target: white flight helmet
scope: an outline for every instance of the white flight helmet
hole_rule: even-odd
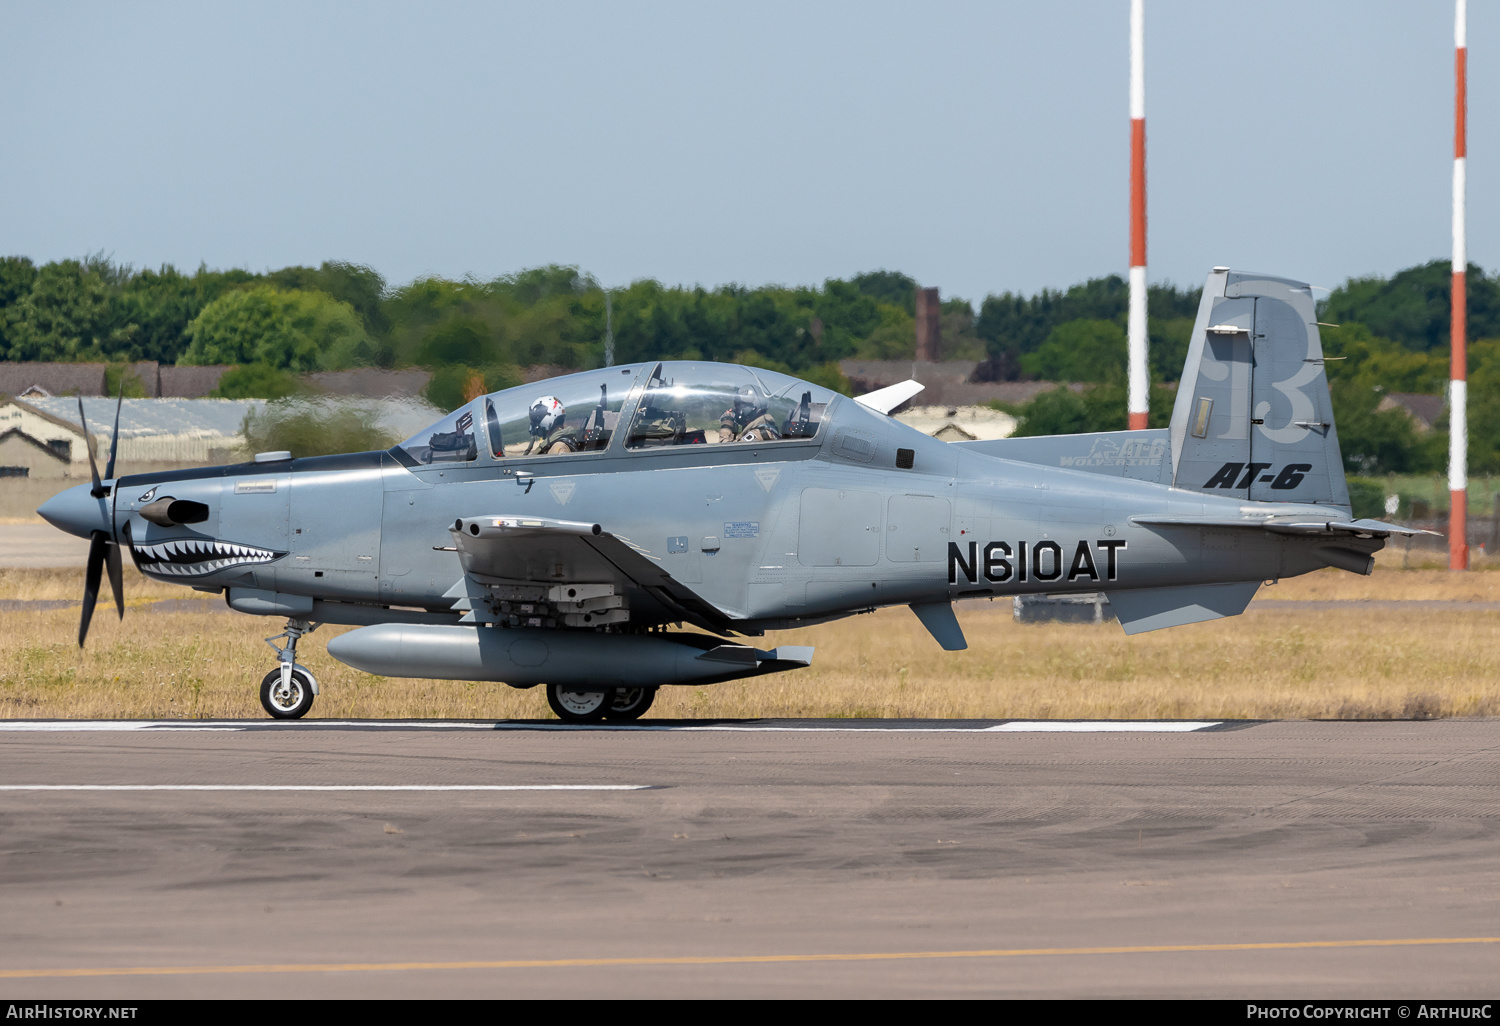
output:
[[[544,395],[535,400],[529,409],[530,431],[531,435],[538,438],[544,438],[563,425],[565,417],[565,408],[556,396]]]

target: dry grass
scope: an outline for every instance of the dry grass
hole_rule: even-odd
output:
[[[1263,599],[1286,600],[1439,600],[1463,602],[1500,602],[1500,573],[1481,572],[1455,573],[1447,570],[1445,556],[1440,565],[1435,561],[1423,568],[1404,571],[1378,563],[1375,573],[1367,577],[1332,569],[1328,569],[1281,581],[1275,586],[1263,587],[1257,597]]]
[[[80,603],[84,584],[83,570],[73,568],[39,569],[0,568],[0,600],[47,601],[64,600]],[[127,608],[166,599],[203,598],[222,598],[195,592],[181,586],[153,580],[140,574],[129,561],[128,554],[123,562],[124,585]],[[101,605],[111,603],[108,581],[101,581]],[[76,633],[77,610],[72,613]],[[5,614],[7,622],[12,614]]]
[[[1126,638],[1116,625],[1016,625],[1006,602],[962,604],[958,613],[972,647],[965,653],[942,653],[906,609],[894,609],[764,639],[757,645],[816,644],[816,664],[808,670],[704,687],[663,688],[650,717],[1414,718],[1500,714],[1500,613],[1485,610],[1420,613],[1373,608],[1253,611],[1245,617]],[[101,605],[85,653],[75,647],[78,608],[5,613],[0,640],[0,718],[261,718],[257,686],[273,660],[261,638],[280,629],[277,621],[223,613],[152,613],[139,608],[155,599],[193,597],[182,588],[145,581],[127,567],[127,593],[133,606],[122,625]],[[374,678],[331,660],[323,649],[327,638],[348,628],[324,628],[304,641],[299,654],[319,677],[323,691],[311,715],[323,718],[551,718],[540,689],[519,692],[503,685]],[[1497,599],[1489,575],[1380,570],[1369,579],[1328,570],[1262,591],[1270,599]],[[76,599],[81,585],[77,571],[0,571],[0,599]]]

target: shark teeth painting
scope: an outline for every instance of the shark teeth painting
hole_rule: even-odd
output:
[[[184,539],[147,545],[135,544],[132,548],[139,569],[146,573],[164,577],[187,577],[207,575],[227,568],[266,563],[282,557],[283,553],[252,546],[213,540]]]

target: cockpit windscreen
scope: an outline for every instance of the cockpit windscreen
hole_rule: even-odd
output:
[[[608,368],[550,379],[482,396],[402,444],[401,448],[420,464],[476,460],[481,449],[493,460],[602,451],[608,447],[619,422],[622,408],[641,369],[637,366]]]

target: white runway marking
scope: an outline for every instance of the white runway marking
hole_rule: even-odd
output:
[[[40,722],[20,721],[0,722],[0,731],[135,731],[160,727],[173,727],[184,730],[208,730],[227,731],[244,730],[244,726],[176,721],[157,722],[141,721],[46,721]]]
[[[1137,722],[1115,721],[1013,721],[983,729],[995,732],[1193,732],[1220,725],[1220,721],[1151,721]]]
[[[165,721],[0,721],[0,731],[39,731],[62,732],[169,730],[174,731],[233,731],[343,727],[370,729],[568,731],[802,732],[897,733],[999,733],[1026,732],[1125,733],[1197,732],[1221,725],[1223,721],[1010,721],[984,726],[842,726],[818,724],[799,725],[719,724],[631,724],[625,725],[593,724],[419,721],[342,721],[312,720],[293,722],[267,720],[263,722]]]
[[[617,725],[519,724],[497,723],[494,730],[623,730],[628,731],[739,732],[947,733],[1048,732],[1194,732],[1221,725],[1221,721],[1170,721],[1164,722],[1142,721],[1011,721],[982,727],[893,727],[808,725],[800,726],[723,724],[700,725]]]
[[[326,720],[278,721],[268,720],[251,723],[213,721],[0,721],[0,731],[133,731],[158,729],[208,731],[239,731],[277,727],[295,729],[299,726],[336,727],[373,727],[380,728],[462,730],[493,730],[495,723],[480,723],[429,721],[332,721]]]
[[[652,785],[610,784],[494,785],[268,785],[246,784],[134,784],[114,785],[92,784],[35,784],[31,785],[0,785],[0,791],[207,791],[368,792],[499,791],[619,791],[649,789]]]

